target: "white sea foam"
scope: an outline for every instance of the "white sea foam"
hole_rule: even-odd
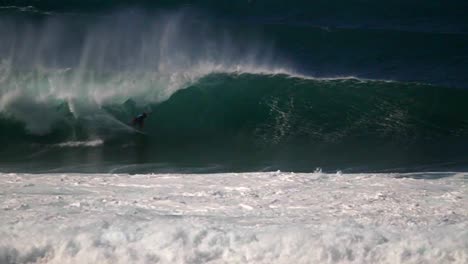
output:
[[[415,179],[410,174],[326,174],[321,172],[304,174],[274,172],[270,173],[191,174],[137,175],[94,174],[47,174],[40,175],[0,174],[0,199],[2,213],[0,217],[0,263],[265,263],[466,263],[468,259],[468,222],[467,173],[445,173],[441,179]],[[417,177],[435,178],[429,173],[420,173]]]
[[[57,144],[58,147],[93,147],[100,146],[105,142],[101,139],[94,139],[96,140],[82,141],[69,141]]]

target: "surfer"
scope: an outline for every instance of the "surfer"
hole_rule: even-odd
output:
[[[147,116],[147,114],[148,113],[144,112],[143,113],[139,115],[134,118],[133,118],[132,122],[132,126],[134,126],[134,127],[138,125],[139,128],[142,129],[144,125],[144,120]]]

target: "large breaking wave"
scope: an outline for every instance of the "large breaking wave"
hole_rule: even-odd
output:
[[[143,147],[147,149],[146,161],[164,161],[173,159],[194,160],[203,159],[223,163],[239,160],[247,169],[254,164],[273,163],[280,167],[292,166],[296,169],[312,169],[317,166],[344,168],[373,163],[375,168],[394,168],[400,166],[424,166],[452,161],[458,167],[465,157],[464,150],[468,143],[468,107],[465,103],[468,98],[468,91],[414,83],[362,80],[352,78],[330,79],[310,79],[282,74],[274,75],[227,73],[212,73],[176,92],[165,101],[139,105],[130,97],[97,105],[57,100],[56,104],[33,104],[18,99],[7,106],[1,125],[3,130],[2,143],[16,147],[26,142],[29,146],[70,147],[103,147],[125,149],[129,144],[137,148]],[[147,135],[141,135],[128,125],[133,116],[144,111],[151,112],[144,129]],[[23,113],[31,119],[20,119]],[[26,112],[21,112],[23,106],[28,108]]]
[[[51,164],[69,154],[64,164],[90,162],[99,171],[104,170],[96,164],[181,162],[204,166],[213,163],[224,168],[246,170],[281,168],[312,170],[318,167],[359,170],[431,167],[435,164],[454,167],[464,166],[467,130],[467,91],[443,87],[441,83],[453,82],[450,78],[428,77],[436,68],[415,79],[432,80],[427,83],[405,81],[412,72],[402,70],[396,73],[395,81],[384,81],[385,77],[395,73],[394,67],[414,67],[410,59],[408,64],[385,59],[380,80],[363,79],[374,74],[361,74],[366,70],[349,64],[375,65],[383,56],[398,57],[422,57],[414,47],[424,39],[432,47],[440,47],[437,32],[423,39],[420,32],[406,45],[412,52],[385,54],[369,46],[363,46],[353,58],[355,47],[349,50],[338,43],[354,43],[360,39],[372,39],[383,32],[370,30],[332,30],[320,28],[305,29],[295,25],[250,25],[212,18],[192,9],[175,11],[130,9],[119,12],[95,13],[59,13],[52,15],[31,15],[30,9],[24,17],[15,11],[1,18],[0,69],[0,135],[2,161],[8,162],[48,160]],[[460,49],[451,50],[467,37],[455,34],[443,49],[447,56],[431,58],[428,63],[453,65],[446,74],[455,74],[454,83],[463,82],[463,76],[455,73],[463,69],[464,61],[454,59]],[[141,135],[128,125],[132,117],[144,111],[151,112],[145,126],[146,135]],[[359,77],[342,77],[343,68],[351,68],[350,75],[357,71]],[[306,68],[300,60],[293,60],[299,56],[311,63]],[[83,151],[92,158],[83,161]],[[305,31],[313,33],[311,38],[305,38]],[[401,35],[400,30],[391,34]]]

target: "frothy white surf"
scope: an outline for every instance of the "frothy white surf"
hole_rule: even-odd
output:
[[[233,263],[466,263],[468,259],[468,221],[467,174],[446,174],[440,179],[415,179],[395,174],[360,174],[350,175],[314,173],[310,174],[277,173],[258,173],[195,175],[168,174],[160,175],[66,174],[42,175],[0,174],[0,198],[2,213],[0,219],[0,263]],[[419,174],[429,178],[437,175]]]

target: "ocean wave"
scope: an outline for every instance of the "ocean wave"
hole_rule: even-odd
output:
[[[408,83],[347,78],[305,78],[282,74],[249,74],[237,72],[233,73],[212,73],[177,91],[164,101],[139,105],[129,96],[122,104],[118,101],[100,105],[63,101],[52,107],[46,104],[26,108],[46,117],[52,113],[50,126],[36,134],[31,128],[38,128],[46,123],[37,118],[21,119],[20,115],[29,111],[18,111],[23,108],[14,102],[8,105],[10,115],[3,118],[0,124],[5,132],[2,142],[9,144],[25,143],[58,145],[64,142],[89,142],[99,137],[107,146],[118,147],[130,144],[134,148],[148,148],[145,160],[149,162],[160,162],[172,158],[195,161],[202,157],[215,163],[247,158],[254,154],[253,166],[265,166],[264,162],[280,163],[295,168],[310,168],[320,166],[354,166],[371,162],[382,169],[413,166],[422,167],[433,164],[445,164],[447,160],[459,161],[464,159],[464,146],[467,146],[468,124],[467,91],[416,83]],[[145,111],[149,113],[144,126],[144,134],[137,133],[129,124],[134,116]],[[183,155],[178,152],[185,148]],[[10,138],[13,133],[17,138]],[[164,157],[157,153],[165,153]]]
[[[462,34],[445,35],[429,33],[358,29],[335,29],[325,30],[293,23],[275,23],[251,22],[255,17],[240,21],[221,18],[206,10],[191,7],[179,9],[113,9],[95,15],[83,10],[84,16],[62,13],[49,16],[31,16],[8,11],[0,19],[0,118],[2,158],[17,160],[28,157],[25,153],[41,153],[37,160],[63,157],[64,147],[45,148],[45,153],[36,149],[45,146],[57,146],[66,142],[89,142],[98,138],[104,142],[100,146],[67,148],[72,158],[63,160],[71,163],[79,152],[90,152],[102,162],[114,162],[159,164],[173,161],[196,162],[187,166],[206,168],[215,163],[231,168],[232,163],[243,163],[242,169],[281,168],[310,169],[327,166],[366,169],[369,163],[384,169],[428,166],[450,162],[464,164],[467,133],[466,91],[452,87],[466,87],[466,37]],[[142,133],[129,125],[133,117],[145,111],[151,113],[144,126]]]

